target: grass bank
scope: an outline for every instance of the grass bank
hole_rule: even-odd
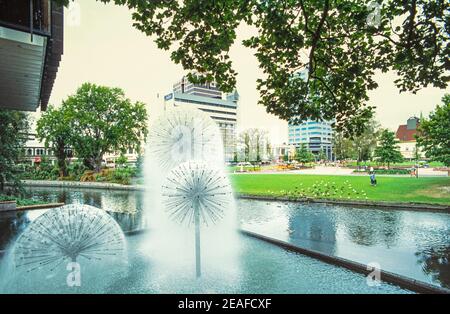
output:
[[[29,199],[21,197],[11,196],[1,195],[0,193],[0,201],[16,201],[17,206],[28,206],[45,204],[46,202],[41,201],[39,200]]]
[[[325,199],[358,200],[400,202],[411,202],[437,204],[450,205],[450,177],[427,177],[421,178],[383,177],[377,176],[378,186],[371,186],[368,176],[346,176],[279,174],[232,174],[230,175],[235,192],[250,195],[279,196],[306,197]]]

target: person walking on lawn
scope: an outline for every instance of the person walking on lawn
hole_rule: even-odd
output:
[[[372,186],[376,186],[377,184],[376,178],[375,176],[375,172],[373,168],[374,167],[371,167],[369,173],[370,181]]]

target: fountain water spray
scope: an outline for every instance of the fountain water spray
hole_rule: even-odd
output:
[[[186,233],[190,233],[189,226],[195,227],[195,238],[192,249],[196,251],[195,264],[197,277],[201,275],[200,264],[200,230],[202,230],[202,248],[203,266],[212,269],[220,268],[222,272],[227,270],[216,260],[224,261],[223,254],[227,254],[227,259],[233,262],[236,255],[235,244],[235,206],[228,180],[221,170],[224,166],[224,150],[221,132],[218,125],[207,113],[192,107],[181,106],[168,110],[152,124],[146,152],[145,176],[147,191],[145,200],[149,222],[153,230],[151,236],[160,239],[151,243],[152,259],[158,259],[157,265],[163,267],[159,273],[169,274],[168,269],[180,271],[180,265],[188,265],[191,259],[179,260],[173,259],[173,254],[190,253],[191,248]],[[225,239],[227,243],[225,250],[218,250],[216,243]],[[214,228],[200,228],[215,224]]]
[[[97,261],[108,257],[121,256],[125,253],[125,242],[124,235],[119,225],[105,211],[89,205],[72,204],[49,210],[34,220],[31,224],[18,239],[14,247],[14,261],[17,269],[23,269],[29,272],[37,269],[48,268],[51,272],[64,262],[76,262],[80,258]]]
[[[227,177],[217,170],[209,168],[208,165],[202,162],[189,161],[180,165],[171,171],[168,176],[165,185],[163,185],[163,194],[165,207],[171,218],[180,223],[186,223],[195,227],[195,244],[196,266],[196,274],[199,278],[201,274],[200,230],[200,224],[216,223],[219,219],[223,218],[226,209],[230,202],[231,190]]]
[[[209,162],[218,167],[223,167],[223,149],[221,133],[215,122],[205,113],[197,109],[181,107],[177,107],[167,112],[158,119],[152,126],[149,138],[147,154],[156,162],[156,166],[165,174],[183,162],[191,160],[199,160]]]

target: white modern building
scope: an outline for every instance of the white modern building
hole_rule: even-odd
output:
[[[164,104],[165,110],[172,107],[188,106],[201,110],[209,115],[218,125],[221,131],[224,145],[225,161],[232,161],[236,150],[236,134],[237,114],[239,95],[237,91],[227,95],[223,100],[223,93],[213,84],[194,84],[188,81],[184,76],[180,81],[174,84],[172,92],[164,97]]]
[[[322,121],[315,121],[309,120],[298,125],[288,124],[288,133],[289,145],[292,145],[298,148],[304,145],[314,154],[317,155],[321,152],[324,152],[329,160],[334,160],[333,149],[333,130],[330,122]]]

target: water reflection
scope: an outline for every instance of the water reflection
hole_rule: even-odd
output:
[[[304,247],[363,263],[377,262],[386,270],[419,280],[450,288],[450,257],[449,253],[450,239],[450,214],[445,213],[365,208],[355,208],[317,204],[291,203],[272,202],[248,200],[239,200],[238,205],[242,228],[280,239]]]
[[[418,263],[422,264],[423,271],[433,278],[433,281],[438,282],[445,287],[450,287],[450,269],[449,265],[450,253],[450,246],[443,246],[445,247],[431,249],[415,253],[418,257]]]
[[[37,187],[26,191],[27,196],[34,199],[51,203],[56,202],[69,204],[76,203],[91,205],[106,210],[118,223],[125,232],[138,230],[146,227],[147,223],[143,216],[143,197],[142,193],[129,191],[117,191],[85,189],[47,188],[43,187]],[[0,214],[0,251],[7,249],[8,245],[27,227],[30,222],[46,210],[34,210],[32,211],[4,212]]]
[[[9,243],[22,231],[23,231],[30,222],[30,220],[25,212],[4,212],[0,214],[0,250],[6,249]]]
[[[317,204],[309,204],[282,202],[272,202],[248,200],[237,200],[237,206],[242,228],[293,243],[297,245],[363,263],[378,262],[382,268],[408,277],[450,288],[450,214],[444,213],[381,209],[355,208]],[[143,216],[143,193],[136,191],[122,191],[83,189],[42,188],[27,190],[30,197],[51,202],[83,203],[105,209],[116,219],[124,231],[132,231],[148,225]],[[0,250],[4,249],[10,241],[28,225],[29,221],[39,215],[40,211],[5,213],[0,214]]]
[[[295,242],[300,245],[308,247],[314,250],[320,251],[329,254],[335,254],[336,230],[336,225],[333,215],[325,215],[311,211],[306,211],[301,213],[288,216],[289,225],[288,230],[290,240]],[[292,203],[287,206],[294,206]],[[293,212],[295,209],[289,211]]]
[[[143,196],[141,192],[135,191],[108,190],[92,189],[80,189],[33,187],[32,189],[28,188],[26,191],[26,195],[36,200],[39,200],[47,202],[63,202],[67,204],[80,203],[85,204],[104,209],[111,212],[135,213],[143,210]]]
[[[399,232],[400,219],[402,212],[397,210],[389,211],[370,210],[366,209],[347,208],[341,207],[335,211],[339,220],[339,223],[350,240],[356,244],[364,246],[371,246],[380,245],[387,248],[395,247],[396,241],[398,240]]]

